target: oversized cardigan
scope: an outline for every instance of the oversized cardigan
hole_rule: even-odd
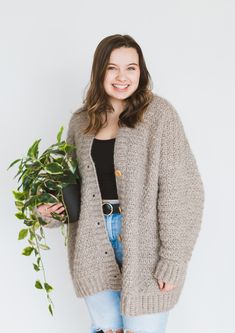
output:
[[[102,200],[95,165],[91,156],[91,148],[95,134],[82,134],[82,129],[88,125],[88,114],[82,107],[72,114],[69,124],[67,135],[67,142],[75,145],[81,180],[81,208],[79,221],[69,224],[68,253],[69,268],[77,298],[91,295],[103,290],[109,289],[121,291],[121,313],[130,316],[153,313],[170,310],[177,303],[183,287],[188,266],[201,226],[204,202],[204,190],[202,180],[178,113],[168,100],[154,93],[154,97],[144,114],[144,120],[133,129],[126,126],[119,127],[116,137],[114,149],[114,170],[116,178],[117,191],[121,209],[122,220],[123,263],[121,272],[115,258],[114,251],[107,235],[102,207]],[[171,291],[161,291],[157,283],[158,279],[176,285]]]

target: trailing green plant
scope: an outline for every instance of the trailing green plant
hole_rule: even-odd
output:
[[[61,140],[63,129],[62,125],[57,135],[57,142],[48,147],[40,156],[39,151],[39,146],[41,139],[34,141],[28,150],[26,156],[15,160],[10,164],[7,170],[18,163],[18,171],[14,177],[18,177],[17,181],[20,185],[17,189],[12,191],[14,197],[15,205],[18,211],[15,215],[23,224],[23,228],[19,231],[18,240],[27,239],[29,244],[22,250],[22,255],[29,256],[34,252],[35,260],[33,264],[33,269],[37,272],[42,271],[43,277],[43,283],[38,278],[35,283],[35,288],[40,289],[45,291],[49,304],[48,309],[52,316],[54,306],[49,293],[54,289],[52,285],[47,282],[45,271],[41,254],[41,250],[48,250],[51,248],[47,245],[44,230],[44,226],[48,224],[40,215],[36,214],[35,209],[42,204],[46,204],[63,203],[65,210],[63,216],[54,212],[51,214],[53,218],[61,222],[61,229],[65,240],[64,244],[67,246],[69,227],[68,213],[63,200],[62,189],[68,185],[76,183],[79,180],[77,160],[73,158],[74,154],[75,146],[67,143],[65,140]],[[67,226],[67,231],[65,234],[65,223]]]

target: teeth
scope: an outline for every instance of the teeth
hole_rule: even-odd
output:
[[[113,86],[118,88],[120,89],[124,89],[129,86],[127,85],[113,85]]]

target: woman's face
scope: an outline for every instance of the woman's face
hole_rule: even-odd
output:
[[[121,47],[113,50],[110,56],[109,62],[107,66],[104,81],[104,88],[106,93],[110,96],[110,100],[114,102],[121,101],[127,98],[133,94],[138,87],[140,75],[139,60],[138,54],[135,48],[131,48]]]

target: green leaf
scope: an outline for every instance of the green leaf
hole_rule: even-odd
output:
[[[39,271],[40,269],[38,265],[34,264],[33,265],[35,271]]]
[[[28,156],[34,159],[36,159],[38,156],[38,147],[41,140],[41,139],[37,140],[36,140],[28,150],[27,155]]]
[[[63,174],[64,170],[63,172],[63,169],[60,164],[56,163],[54,163],[52,162],[45,166],[45,169],[48,173],[53,174]]]
[[[47,158],[47,156],[46,155],[42,155],[39,157],[39,161],[43,164],[45,164],[45,162]]]
[[[40,235],[36,234],[37,239],[40,241],[42,240],[42,237]]]
[[[40,182],[37,182],[33,183],[30,189],[30,195],[36,195],[38,191],[38,187],[40,190],[41,183]]]
[[[25,192],[12,191],[13,194],[16,200],[21,200],[21,201],[26,199],[27,196]]]
[[[40,225],[46,225],[49,223],[45,221],[40,217],[38,217],[38,221]]]
[[[64,163],[64,158],[65,160],[64,156],[62,157],[54,157],[54,162],[58,163],[59,164],[63,167]]]
[[[22,254],[26,256],[30,256],[32,252],[34,249],[33,247],[27,247],[23,249]]]
[[[60,213],[52,212],[51,214],[52,218],[53,218],[59,221],[63,221],[64,217],[61,216]]]
[[[40,162],[41,161],[36,160],[31,164],[31,168],[35,171],[37,171],[42,168],[42,166]]]
[[[38,289],[43,289],[43,288],[41,283],[38,279],[35,284],[35,287]]]
[[[40,225],[40,230],[41,238],[45,238],[45,234],[43,229]]]
[[[64,127],[63,129],[63,126],[61,126],[59,131],[57,135],[57,142],[60,143],[61,142],[61,138],[63,131]]]
[[[70,156],[72,156],[72,154],[74,151],[75,149],[76,151],[76,146],[71,144],[66,144],[62,147],[60,148],[63,149],[64,152]]]
[[[31,186],[33,182],[35,177],[34,178],[31,176],[27,175],[27,172],[22,178],[22,183],[24,192],[25,191],[29,191],[30,187]]]
[[[34,242],[30,239],[28,239],[29,244],[33,246],[34,248],[36,246],[35,242]]]
[[[44,183],[45,187],[49,190],[54,191],[52,190],[57,190],[58,188],[58,184],[54,181],[50,180],[46,180]]]
[[[35,233],[30,229],[32,228],[29,229],[30,235],[30,240],[33,240],[35,237]]]
[[[49,193],[44,193],[42,194],[37,197],[38,199],[38,203],[54,203],[58,202],[58,199],[56,197]]]
[[[21,161],[21,159],[17,159],[15,160],[8,166],[7,170],[9,170],[9,168],[10,168],[14,165],[20,161]]]
[[[53,289],[53,287],[49,285],[49,284],[45,282],[44,284],[44,288],[45,288],[47,292],[51,292]]]
[[[24,224],[28,226],[32,226],[34,223],[34,221],[32,220],[24,220]]]
[[[74,174],[76,172],[77,166],[77,161],[76,161],[72,159],[73,160],[68,160],[68,163],[67,161],[70,171]]]
[[[32,196],[27,200],[26,201],[24,206],[26,207],[24,208],[30,207],[32,207],[31,208],[36,206],[40,203],[54,203],[58,202],[58,199],[56,197],[49,193],[43,193],[38,195]]]
[[[14,215],[19,219],[27,219],[27,217],[24,213],[20,212],[18,212]]]
[[[15,205],[19,210],[23,208],[24,204],[22,201],[18,200],[16,200],[15,203]]]
[[[52,316],[53,314],[53,313],[51,305],[51,303],[48,307],[51,314]]]
[[[28,232],[28,229],[23,229],[21,230],[20,231],[18,236],[18,240],[22,240],[23,239],[27,236]]]
[[[19,182],[21,178],[22,178],[27,171],[27,170],[26,168],[23,172],[22,169],[21,168],[15,176],[14,175],[14,180],[19,174],[20,176],[17,181]]]
[[[29,199],[25,201],[24,207],[27,208],[28,206],[32,206],[35,207],[37,205],[39,196],[37,195],[29,197]]]
[[[39,244],[39,247],[44,250],[49,250],[50,248],[48,245],[44,244]]]

